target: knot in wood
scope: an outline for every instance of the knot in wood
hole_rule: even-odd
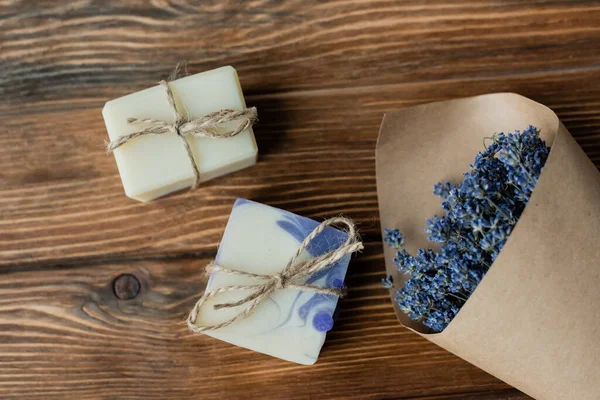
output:
[[[139,294],[141,285],[139,279],[132,274],[122,274],[114,279],[113,284],[113,290],[116,297],[122,300],[129,300],[135,298]]]

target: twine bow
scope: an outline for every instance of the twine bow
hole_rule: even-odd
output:
[[[232,285],[214,289],[205,293],[195,305],[188,317],[187,322],[190,331],[197,333],[223,328],[247,317],[254,312],[257,306],[265,300],[274,292],[281,289],[293,289],[329,295],[343,296],[344,292],[342,288],[327,288],[305,283],[297,283],[303,278],[303,280],[331,266],[347,255],[363,249],[362,243],[351,220],[341,217],[336,217],[324,221],[311,232],[303,241],[296,252],[281,272],[270,275],[255,274],[227,268],[213,263],[209,264],[206,269],[207,273],[219,272],[230,275],[248,277],[264,281],[260,283],[247,285]],[[213,305],[215,309],[230,308],[246,304],[248,306],[231,319],[215,325],[196,325],[200,309],[206,301],[222,293],[242,290],[251,290],[250,294],[241,300]],[[333,225],[345,225],[348,236],[345,242],[339,247],[327,253],[304,262],[296,264],[297,259],[311,242],[317,236],[327,227]]]
[[[147,125],[142,130],[123,136],[106,144],[107,151],[111,152],[128,142],[142,136],[149,135],[157,135],[171,133],[179,137],[185,149],[194,173],[195,178],[191,190],[196,189],[200,182],[200,173],[191,148],[185,136],[202,137],[216,139],[233,137],[250,127],[257,121],[257,111],[255,107],[245,109],[241,111],[225,109],[210,113],[200,118],[193,118],[184,117],[179,111],[176,106],[172,92],[167,82],[163,80],[158,83],[165,89],[169,105],[175,115],[175,120],[171,122],[148,118],[142,119],[128,118],[127,123],[134,125]],[[235,128],[227,131],[220,131],[216,129],[222,124],[238,120],[242,121]]]

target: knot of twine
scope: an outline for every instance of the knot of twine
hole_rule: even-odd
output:
[[[344,292],[343,288],[326,288],[304,283],[296,283],[301,279],[305,280],[316,273],[329,267],[348,255],[364,249],[352,220],[341,217],[327,219],[318,226],[303,240],[298,249],[281,272],[270,275],[255,274],[228,268],[212,263],[205,268],[208,274],[217,272],[237,276],[244,276],[264,281],[260,283],[247,285],[232,285],[219,288],[206,292],[195,305],[188,317],[187,322],[190,331],[197,333],[223,328],[247,317],[254,312],[257,306],[277,290],[284,289],[294,289],[304,291],[309,291],[326,295],[342,296]],[[200,309],[206,301],[222,293],[243,290],[251,290],[250,294],[241,300],[225,303],[215,304],[214,309],[230,308],[246,304],[246,308],[230,319],[221,323],[213,325],[196,325]],[[296,264],[297,259],[310,243],[327,227],[333,225],[345,225],[348,236],[346,241],[339,247],[318,257]]]
[[[255,107],[245,109],[241,111],[225,109],[210,113],[200,118],[189,118],[182,115],[177,108],[174,99],[173,94],[167,82],[163,80],[158,83],[166,90],[168,103],[175,116],[175,120],[171,122],[148,118],[142,119],[128,118],[127,123],[134,125],[147,125],[142,130],[123,136],[115,140],[106,143],[107,152],[111,152],[130,141],[146,135],[157,135],[170,133],[179,137],[185,149],[194,173],[195,178],[191,190],[196,189],[201,179],[199,170],[191,148],[185,136],[202,137],[216,139],[233,137],[252,126],[257,120],[257,111]],[[235,128],[227,131],[221,131],[216,129],[222,124],[237,120],[242,121]]]

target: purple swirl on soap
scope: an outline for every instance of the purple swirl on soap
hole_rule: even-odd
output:
[[[320,332],[329,331],[333,326],[333,318],[335,295],[313,294],[307,301],[298,308],[298,315],[305,325],[312,311],[317,310],[312,319],[312,327]],[[317,257],[339,247],[347,239],[347,234],[332,227],[328,227],[310,242],[306,249],[311,257]],[[318,222],[289,213],[285,213],[282,220],[277,221],[278,226],[291,235],[300,243],[318,226]],[[310,277],[305,283],[312,283],[324,279],[324,287],[342,287],[345,274],[343,267],[347,264],[347,260],[343,259],[338,262]],[[303,291],[297,295],[291,308],[293,310]],[[280,326],[284,325],[292,317],[290,316]]]
[[[312,324],[315,329],[320,332],[326,332],[332,329],[334,323],[332,315],[328,312],[324,311],[320,311],[313,317]]]

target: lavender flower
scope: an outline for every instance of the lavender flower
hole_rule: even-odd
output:
[[[404,244],[404,238],[403,236],[398,229],[384,229],[384,237],[383,241],[387,243],[389,247],[395,248],[399,248],[403,246]]]
[[[393,287],[393,277],[390,275],[382,279],[382,286],[386,289],[392,289]]]
[[[414,256],[403,249],[404,238],[398,229],[384,229],[385,241],[390,247],[398,248],[394,262],[399,271],[410,276],[404,287],[397,291],[395,300],[410,318],[421,322],[436,332],[441,332],[452,320],[473,292],[500,252],[529,199],[548,156],[550,150],[539,136],[539,130],[532,126],[521,132],[517,131],[508,134],[500,133],[492,137],[492,143],[475,157],[475,161],[458,186],[446,181],[435,184],[433,193],[442,199],[441,205],[446,214],[427,219],[425,231],[429,236],[430,241],[443,244],[438,252],[428,249],[419,249]],[[393,283],[391,278],[384,278],[383,285],[389,288]]]

